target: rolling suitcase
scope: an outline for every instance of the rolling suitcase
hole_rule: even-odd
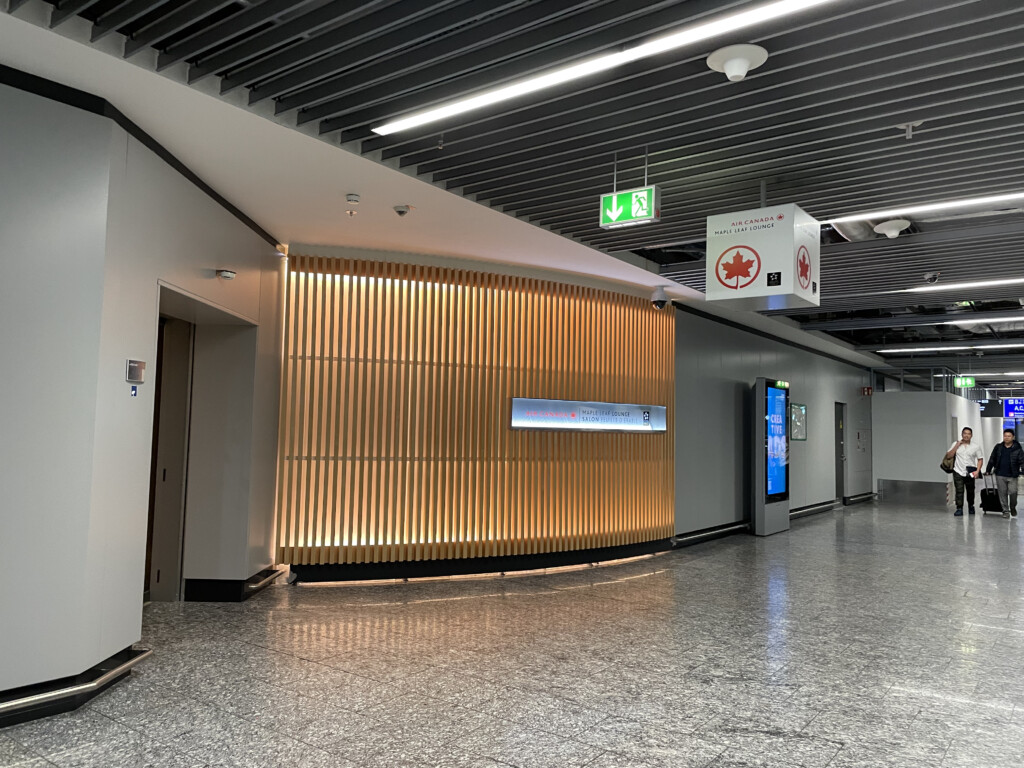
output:
[[[1002,514],[1002,508],[995,485],[994,479],[990,482],[991,475],[984,475],[984,486],[980,492],[980,501],[983,514],[993,513]]]

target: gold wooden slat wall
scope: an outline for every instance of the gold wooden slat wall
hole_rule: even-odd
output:
[[[288,268],[278,503],[278,561],[293,564],[353,563],[511,555],[614,546],[673,536],[673,446],[672,429],[674,323],[671,308],[656,312],[646,299],[528,278],[413,265],[292,256]],[[509,429],[512,396],[669,405],[669,432],[659,434],[534,432]]]

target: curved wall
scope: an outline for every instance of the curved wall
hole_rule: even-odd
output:
[[[673,536],[673,433],[593,433],[510,430],[511,397],[599,401],[674,406],[674,310],[655,311],[646,299],[602,290],[514,276],[408,264],[297,256],[290,259],[288,271],[278,508],[278,561],[293,564],[342,564],[521,555],[625,545]]]

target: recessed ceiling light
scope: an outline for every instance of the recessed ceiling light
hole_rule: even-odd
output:
[[[603,55],[574,64],[558,68],[503,86],[498,87],[385,123],[372,129],[375,134],[385,135],[416,127],[546,89],[584,77],[606,71],[625,64],[709,39],[737,32],[765,22],[773,22],[782,17],[834,1],[830,0],[778,0],[761,6],[688,27],[625,50]]]
[[[1018,192],[999,195],[966,199],[906,207],[847,216],[831,219],[826,222],[831,224],[848,222],[911,216],[922,213],[980,205],[988,205],[1005,202],[1024,199],[1024,192]]]

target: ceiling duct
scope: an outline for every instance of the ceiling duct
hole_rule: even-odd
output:
[[[1024,332],[1024,322],[1014,322],[1010,323],[976,324],[957,324],[956,327],[966,332],[977,335],[990,335],[991,331],[998,333],[1020,333]]]
[[[877,236],[873,229],[872,223],[864,220],[842,222],[836,223],[834,222],[830,225],[846,240],[852,242],[857,242],[875,239]]]

